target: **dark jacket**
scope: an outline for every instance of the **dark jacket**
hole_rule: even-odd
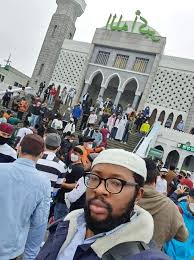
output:
[[[125,227],[120,230],[113,233],[107,236],[98,239],[92,244],[84,244],[77,247],[73,260],[135,260],[165,260],[169,259],[168,257],[159,251],[150,249],[143,250],[145,249],[136,250],[136,242],[129,240],[133,240],[132,235],[135,239],[139,236],[133,233],[130,237],[130,225],[133,226],[132,229],[137,225],[142,224],[143,226],[139,227],[136,233],[139,233],[140,237],[152,237],[152,230],[150,234],[148,229],[153,228],[152,223],[151,217],[148,213],[141,209],[139,213],[141,217],[137,216],[140,220],[140,222],[131,224],[132,223],[126,223]],[[75,215],[83,214],[83,210],[79,210],[71,213],[67,216],[65,221],[59,222],[56,229],[56,224],[50,228],[50,235],[47,241],[37,256],[36,260],[56,260],[60,250],[68,236],[71,242],[72,235],[77,231],[76,224],[76,219]],[[130,249],[130,245],[129,241],[135,244],[135,249],[132,245],[132,250]],[[144,231],[144,236],[141,231],[143,227]],[[117,249],[115,253],[114,254],[114,249]],[[133,253],[129,253],[129,251],[133,251]]]

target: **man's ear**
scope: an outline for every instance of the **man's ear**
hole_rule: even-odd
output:
[[[144,188],[142,187],[141,187],[138,192],[137,195],[135,203],[137,204],[139,200],[143,197],[144,192]]]

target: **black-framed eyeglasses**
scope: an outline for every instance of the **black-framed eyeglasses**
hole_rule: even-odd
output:
[[[99,176],[95,174],[91,173],[86,173],[84,177],[85,186],[90,189],[95,189],[99,187],[102,182],[103,181],[104,181],[105,187],[108,192],[113,194],[117,194],[121,192],[122,191],[124,186],[129,186],[134,187],[138,185],[137,183],[128,182],[124,180],[117,178],[102,178]]]

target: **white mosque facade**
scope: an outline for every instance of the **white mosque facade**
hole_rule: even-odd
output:
[[[129,103],[137,110],[141,110],[146,106],[150,106],[150,115],[152,124],[156,121],[160,121],[162,125],[153,146],[160,150],[164,151],[162,160],[168,165],[173,164],[179,168],[184,168],[190,170],[194,170],[194,136],[189,133],[194,124],[194,60],[164,55],[166,42],[166,38],[159,35],[159,33],[152,28],[148,26],[146,19],[142,17],[140,12],[136,12],[136,19],[132,22],[128,22],[122,21],[122,17],[110,16],[106,25],[102,28],[97,28],[94,35],[91,43],[79,42],[75,41],[71,38],[65,37],[60,49],[53,59],[54,65],[47,76],[47,84],[52,83],[59,85],[68,89],[75,88],[77,92],[74,103],[78,102],[85,93],[89,93],[94,102],[100,94],[105,100],[108,96],[112,101],[116,105],[120,104],[124,109]],[[38,60],[31,82],[32,88],[43,79],[45,63],[42,56],[40,61]],[[74,7],[79,9],[77,13],[74,13],[74,20],[84,12],[85,6],[85,2],[80,0],[59,0],[58,2],[65,4],[72,2]],[[185,123],[184,133],[175,130],[177,125],[182,119]],[[164,127],[165,123],[170,118],[172,122],[170,129]],[[46,40],[50,40],[47,32]],[[71,22],[71,30],[74,28]],[[41,51],[43,52],[44,46]]]

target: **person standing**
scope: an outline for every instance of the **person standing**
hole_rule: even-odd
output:
[[[44,140],[39,136],[32,134],[24,137],[18,150],[19,157],[15,162],[8,164],[6,163],[0,164],[0,201],[1,205],[0,216],[0,259],[5,260],[14,259],[23,254],[23,259],[35,259],[38,253],[46,232],[50,203],[51,186],[49,181],[45,177],[40,175],[36,169],[35,166],[36,161],[40,158],[44,150]]]
[[[71,109],[71,107],[68,107],[65,111],[62,118],[63,124],[63,128],[65,128],[65,127],[70,120],[72,114]]]
[[[46,88],[44,92],[44,96],[43,103],[48,100],[50,89],[48,88],[50,87]]]
[[[73,88],[72,88],[68,91],[67,96],[65,103],[66,104],[69,106],[71,106],[72,105],[73,99],[74,98],[76,94],[76,90]]]
[[[119,114],[115,121],[114,125],[111,131],[110,138],[110,140],[115,139],[116,133],[117,135],[118,127],[119,123],[121,119],[121,117]]]
[[[95,125],[97,121],[97,116],[95,112],[96,111],[92,111],[88,119],[88,124],[91,125]]]
[[[103,125],[105,126],[100,130],[102,135],[102,141],[101,146],[105,148],[107,148],[107,142],[108,136],[110,133],[108,129],[107,125]]]
[[[46,176],[49,181],[51,182],[52,191],[52,197],[54,201],[56,196],[64,181],[67,173],[67,169],[66,164],[61,161],[56,155],[59,150],[60,150],[61,144],[61,137],[57,134],[53,133],[46,135],[45,144],[45,150],[43,154],[42,158],[39,159],[36,164],[36,168],[39,172],[40,175],[42,175]],[[54,212],[54,204],[52,204],[50,212],[50,217],[53,216]],[[65,216],[66,208],[64,208],[60,207],[60,210]]]
[[[157,178],[156,185],[156,190],[161,193],[165,195],[167,195],[167,182],[165,178],[168,172],[169,171],[165,168],[163,168],[160,170],[160,174]]]
[[[125,130],[123,135],[122,142],[125,144],[127,144],[129,139],[129,133],[131,125],[131,123],[132,123],[130,119],[128,119],[128,121],[126,123]]]
[[[70,158],[71,162],[69,166],[68,167],[68,172],[65,178],[65,183],[64,181],[61,188],[58,192],[56,198],[56,205],[54,211],[55,221],[57,221],[57,220],[65,217],[64,213],[61,214],[61,208],[66,208],[66,213],[70,212],[69,211],[67,206],[65,202],[65,194],[71,191],[75,188],[77,182],[84,174],[84,170],[83,165],[81,161],[81,155],[83,154],[82,150],[78,147],[74,147],[71,153]]]
[[[173,182],[177,183],[178,181],[177,175],[176,175],[175,171],[176,167],[172,165],[171,165],[169,169],[167,174],[165,175],[165,179],[167,182],[167,192],[168,196],[172,194],[176,189],[176,187],[174,187],[173,183],[171,182]]]
[[[94,148],[99,147],[101,146],[103,139],[102,134],[99,129],[100,128],[95,128],[95,130],[92,136],[93,140],[94,138],[93,146]]]
[[[63,103],[61,97],[62,96],[56,96],[54,104],[53,111],[56,112],[60,110],[60,107]]]
[[[34,102],[31,108],[31,119],[30,123],[33,128],[34,126],[35,128],[36,124],[38,124],[40,116],[41,116],[41,102]]]
[[[88,126],[82,131],[82,135],[85,137],[92,137],[94,132],[94,125],[89,125],[88,123]]]
[[[79,103],[75,106],[74,107],[72,112],[72,116],[74,120],[75,124],[76,127],[78,122],[78,121],[81,117],[82,113],[82,109],[80,103]]]
[[[64,134],[71,133],[71,134],[75,133],[75,125],[73,117],[72,119],[71,117],[70,121],[65,127],[63,131]]]
[[[39,88],[37,95],[40,95],[40,97],[43,91],[46,86],[46,82],[44,81],[45,82],[41,82]]]
[[[11,97],[13,94],[14,93],[10,90],[12,90],[12,86],[9,86],[7,90],[6,91],[6,92],[2,98],[3,102],[2,104],[4,108],[5,107],[8,108],[11,98]]]
[[[88,103],[89,97],[90,96],[88,92],[83,96],[82,101],[82,105],[83,107]]]
[[[67,87],[64,87],[61,93],[61,97],[63,104],[65,102],[67,94]]]
[[[21,120],[23,119],[23,117],[24,113],[28,111],[29,105],[24,96],[19,103],[18,107],[18,111],[17,118]]]
[[[114,127],[116,119],[116,114],[114,113],[113,115],[108,118],[108,120],[107,124],[110,134],[111,132],[113,127]]]
[[[62,130],[63,128],[63,123],[61,115],[57,114],[59,115],[56,115],[54,120],[52,121],[51,126],[53,128],[56,130]]]
[[[180,241],[187,241],[188,233],[181,215],[176,205],[167,197],[156,190],[156,182],[159,175],[159,171],[155,163],[150,159],[145,159],[148,174],[147,177],[144,188],[144,193],[142,198],[138,203],[138,205],[149,212],[152,216],[154,220],[154,231],[153,240],[156,242],[159,249],[162,249],[165,243],[170,240],[174,238]]]
[[[123,137],[125,130],[125,129],[127,122],[127,116],[123,116],[121,120],[119,121],[118,128],[115,138],[116,140],[120,140],[121,141]]]
[[[57,93],[57,91],[54,85],[53,85],[51,89],[50,90],[49,94],[48,103],[50,105],[52,105],[54,99]]]
[[[15,150],[10,146],[8,144],[9,140],[10,142],[11,137],[14,132],[14,128],[11,124],[5,123],[0,123],[0,164],[3,163],[10,163],[16,160],[17,158],[17,154]]]
[[[83,109],[83,115],[80,126],[79,130],[82,130],[86,128],[88,119],[90,114],[90,109],[88,105],[86,104],[88,103],[86,103]]]
[[[183,120],[181,120],[176,127],[176,130],[181,131],[179,132],[184,132],[185,125]]]
[[[15,148],[18,148],[22,140],[25,136],[29,134],[33,134],[33,132],[30,128],[29,121],[28,123],[27,121],[23,123],[23,127],[19,129],[16,136],[15,145],[14,144]]]
[[[146,122],[141,125],[140,129],[140,133],[143,135],[147,135],[149,132],[151,127],[148,121],[148,119]]]

